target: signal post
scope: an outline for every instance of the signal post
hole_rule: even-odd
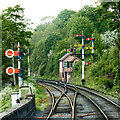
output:
[[[73,35],[76,37],[82,37],[82,45],[81,44],[75,45],[73,46],[78,47],[82,46],[82,79],[81,81],[82,83],[83,86],[85,81],[84,76],[84,65],[90,65],[92,63],[88,62],[86,62],[84,61],[84,57],[85,53],[84,55],[84,50],[85,44],[84,46],[84,41],[85,35],[84,37],[83,33],[82,31],[82,35],[77,34],[79,35]],[[92,55],[94,55],[94,42],[95,38],[94,40],[93,35],[92,33],[92,38],[86,38],[86,40],[91,40],[92,42],[92,47],[86,47],[86,49],[92,49]],[[76,50],[75,49],[75,51],[76,51]],[[76,55],[77,55],[77,54],[76,53]]]
[[[85,81],[84,76],[84,67],[85,63],[84,58],[84,46],[85,48],[84,43],[84,39],[85,35],[84,37],[83,33],[82,31],[82,35],[73,35],[76,37],[82,37],[82,45],[78,45],[78,46],[82,46],[82,81],[81,79],[83,86]]]
[[[5,50],[5,56],[9,57],[7,58],[12,58],[13,56],[17,56],[18,58],[18,68],[16,69],[12,67],[8,67],[6,70],[6,72],[8,75],[12,75],[16,73],[18,73],[18,80],[19,82],[18,81],[19,85],[19,93],[15,93],[17,94],[13,93],[12,98],[12,105],[13,107],[16,103],[16,100],[19,99],[21,99],[21,90],[22,82],[23,78],[22,80],[23,70],[21,68],[20,62],[22,61],[20,61],[23,55],[23,53],[24,52],[20,51],[20,44],[18,41],[18,47],[17,45],[18,51],[14,51],[10,49],[9,48],[6,52]]]
[[[20,75],[18,74],[19,87],[19,98],[21,98],[21,91],[20,86],[21,88],[22,79]],[[20,71],[20,58],[18,56],[18,68]],[[17,46],[19,53],[20,51],[20,43],[18,41],[18,46]]]

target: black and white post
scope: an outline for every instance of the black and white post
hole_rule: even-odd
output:
[[[30,61],[29,58],[30,60],[29,55],[29,48],[28,50],[28,76],[30,76]]]
[[[85,81],[84,76],[84,64],[85,66],[84,57],[84,36],[82,31],[82,84],[83,86]]]
[[[19,98],[21,98],[21,89],[20,89],[22,81],[22,78],[18,75],[19,87]],[[18,41],[18,46],[17,46],[19,53],[20,51],[20,43]],[[20,59],[18,59],[18,68],[20,71]]]
[[[92,48],[93,46],[92,50],[92,54],[94,54],[94,42],[93,33],[92,35]]]

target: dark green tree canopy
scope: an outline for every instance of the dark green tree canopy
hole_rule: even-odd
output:
[[[103,32],[107,31],[108,27],[108,23],[110,22],[110,19],[105,19],[104,21],[100,22],[98,20],[99,16],[100,17],[98,13],[96,12],[96,8],[92,6],[85,5],[81,10],[78,10],[80,11],[76,13],[75,16],[80,17],[81,16],[86,17],[94,23],[94,27],[99,33],[103,33]]]
[[[53,22],[54,23],[60,28],[63,28],[64,26],[64,24],[67,20],[68,22],[68,19],[72,17],[72,15],[76,12],[72,10],[70,10],[65,9],[59,13],[57,17]]]
[[[31,30],[28,27],[29,23],[24,19],[24,8],[21,8],[20,5],[16,5],[16,6],[12,8],[13,7],[8,7],[8,9],[3,10],[2,15],[2,28],[3,32],[2,35],[2,39],[5,43],[7,42],[8,44],[8,40],[9,38],[9,42],[11,45],[11,42],[16,43],[19,41],[21,44],[22,45],[26,45],[28,46],[29,44],[27,39],[25,38],[30,38],[32,34]],[[8,38],[6,38],[7,36]]]
[[[17,50],[17,46],[18,42],[20,42],[21,48],[24,52],[28,52],[27,51],[26,47],[29,46],[30,46],[28,39],[31,38],[32,32],[30,28],[29,27],[30,23],[26,20],[25,21],[24,14],[24,8],[23,8],[19,5],[14,6],[16,7],[8,7],[7,9],[3,10],[2,15],[1,13],[2,19],[2,64],[3,68],[2,75],[3,81],[1,82],[9,82],[11,79],[11,77],[7,75],[6,74],[5,70],[8,66],[12,66],[12,60],[7,58],[5,55],[5,51],[8,49],[13,49],[14,51]],[[24,58],[23,66],[26,66],[27,69],[27,61],[24,59],[26,59],[24,56],[23,60]],[[15,63],[15,67],[17,67],[17,62],[16,57],[14,63]]]
[[[108,28],[110,31],[114,31],[118,32],[118,39],[114,39],[114,41],[116,44],[119,50],[119,60],[120,58],[120,1],[118,2],[103,2],[100,4],[101,5],[97,7],[97,10],[96,10],[99,15],[100,16],[98,20],[101,22],[105,20],[106,19],[111,19],[111,21],[109,23]]]
[[[69,19],[65,27],[65,29],[67,32],[67,36],[70,37],[71,35],[71,37],[75,35],[73,34],[82,34],[82,30],[83,32],[84,33],[86,37],[90,37],[92,34],[94,30],[94,23],[86,17],[81,17],[83,16],[78,17],[74,16],[73,17]]]
[[[45,41],[45,54],[48,54],[50,50],[54,49],[57,41],[61,40],[62,39],[60,35],[56,33],[50,33]]]

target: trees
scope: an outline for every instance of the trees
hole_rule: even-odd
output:
[[[12,8],[13,7],[8,7],[8,9],[3,10],[2,15],[2,31],[3,29],[2,37],[3,35],[2,39],[6,45],[6,42],[8,42],[7,40],[9,39],[12,41],[8,41],[10,42],[7,44],[18,42],[18,40],[21,44],[22,45],[27,45],[28,40],[26,40],[26,38],[30,38],[31,36],[31,32],[27,25],[28,25],[30,24],[26,21],[25,21],[24,17],[23,13],[24,15],[24,8],[22,8],[18,5],[16,5],[16,6]]]
[[[108,27],[110,31],[116,31],[114,32],[118,33],[118,38],[114,38],[113,40],[116,45],[119,52],[117,55],[118,55],[118,70],[117,72],[118,76],[116,77],[118,82],[118,79],[120,82],[120,66],[119,68],[120,64],[120,1],[118,2],[103,2],[100,4],[101,5],[97,7],[97,11],[100,16],[99,20],[100,22],[105,20],[106,19],[111,19],[110,23],[109,21],[109,25]],[[119,85],[119,82],[118,83]]]
[[[96,51],[98,55],[99,53],[101,55],[103,50],[105,47],[105,43],[101,36],[100,35],[97,30],[94,30],[93,34],[95,39],[95,50],[98,50]]]
[[[14,59],[13,57],[12,62],[11,64],[11,60],[6,57],[5,58],[5,54],[4,56],[6,50],[10,48],[14,50],[16,50],[17,46],[17,43],[20,42],[21,46],[21,48],[25,50],[25,46],[29,46],[28,38],[30,38],[32,34],[31,30],[28,27],[29,23],[28,21],[24,19],[24,8],[20,7],[20,5],[16,5],[16,6],[12,8],[13,7],[8,7],[7,9],[3,10],[2,15],[2,56],[3,72],[2,74],[3,78],[3,83],[8,81],[9,75],[8,77],[5,73],[5,69],[10,65],[13,63],[14,66]],[[15,78],[14,80],[14,85],[15,83]],[[16,63],[16,60],[15,61]]]
[[[55,33],[50,33],[45,41],[45,54],[48,54],[50,50],[54,49],[57,41],[61,40],[61,36],[59,34]]]
[[[55,16],[46,16],[41,19],[42,24],[51,23],[53,21],[54,17]]]
[[[100,16],[100,18],[98,19],[100,22],[105,20],[106,19],[111,19],[111,20],[108,27],[110,31],[116,31],[118,34],[118,39],[114,39],[114,41],[119,51],[119,61],[120,59],[120,1],[118,2],[103,2],[100,4],[101,5],[97,7],[97,12]]]
[[[90,37],[92,34],[94,29],[94,25],[92,21],[91,21],[86,17],[79,16],[81,17],[71,16],[73,17],[68,20],[70,21],[67,21],[67,23],[65,27],[65,29],[67,32],[67,36],[70,37],[74,36],[74,34],[82,34],[82,30],[83,32],[84,33],[86,37]]]
[[[98,20],[99,16],[100,17],[98,13],[96,12],[96,8],[92,6],[85,5],[81,10],[78,10],[80,11],[75,14],[76,18],[77,17],[83,16],[81,17],[86,17],[93,22],[94,26],[94,27],[98,32],[99,33],[105,33],[103,32],[107,31],[108,27],[108,22],[109,24],[110,18],[109,20],[105,19],[104,21],[100,22]]]
[[[117,39],[117,34],[119,34],[114,32],[116,31],[106,31],[105,33],[101,35],[102,38],[105,42],[106,47],[109,47],[115,45],[114,40],[115,39]]]
[[[65,24],[66,21],[68,21],[68,19],[72,17],[72,15],[76,12],[72,10],[70,10],[64,9],[64,10],[60,12],[55,20],[53,20],[53,24],[54,22],[58,27],[59,28],[63,28]]]

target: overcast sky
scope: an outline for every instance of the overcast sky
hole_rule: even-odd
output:
[[[46,16],[54,16],[56,17],[59,12],[65,9],[71,10],[78,11],[85,5],[94,5],[94,3],[98,0],[0,0],[0,11],[1,11],[7,8],[8,7],[12,6],[12,7],[18,4],[19,4],[23,7],[25,8],[25,18],[30,19],[32,19],[30,20],[34,23],[34,27],[35,26],[40,23],[40,19]]]

